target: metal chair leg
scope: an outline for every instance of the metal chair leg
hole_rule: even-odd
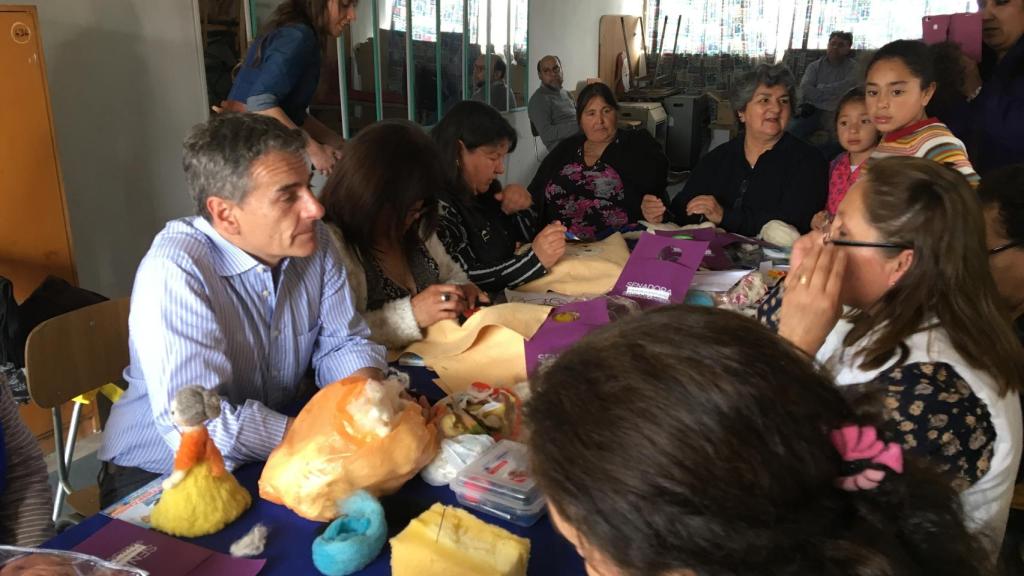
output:
[[[58,484],[54,497],[54,505],[52,519],[54,523],[58,523],[66,496],[70,494],[73,490],[70,484],[69,473],[70,467],[73,460],[74,451],[77,438],[77,431],[81,410],[81,404],[75,403],[72,411],[72,415],[68,433],[67,444],[65,445],[62,420],[60,408],[56,407],[52,409],[56,461],[57,463]]]

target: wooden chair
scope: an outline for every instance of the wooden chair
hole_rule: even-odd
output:
[[[65,447],[61,407],[75,398],[105,384],[119,382],[129,361],[128,342],[129,298],[123,298],[99,303],[58,316],[39,324],[28,336],[25,353],[28,390],[32,400],[41,407],[51,409],[58,477],[58,485],[54,498],[53,521],[58,522],[66,496],[80,514],[88,517],[99,510],[99,491],[96,485],[75,492],[69,481],[82,405],[74,403]]]

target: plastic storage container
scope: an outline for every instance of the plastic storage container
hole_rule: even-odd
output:
[[[508,440],[502,440],[486,451],[458,474],[451,484],[459,502],[465,506],[525,527],[533,525],[546,511],[546,502],[528,469],[527,449],[525,445]]]

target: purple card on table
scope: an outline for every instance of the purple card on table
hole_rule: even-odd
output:
[[[568,303],[553,309],[546,320],[532,337],[524,343],[527,371],[527,375],[533,375],[541,365],[554,359],[563,351],[591,331],[610,322],[606,298],[602,297],[592,300]]]
[[[611,293],[625,296],[649,304],[682,303],[698,267],[708,251],[709,241],[686,240],[656,235],[641,235]]]
[[[72,550],[98,557],[115,563],[130,565],[163,576],[212,576],[222,574],[231,574],[235,576],[255,576],[263,567],[265,560],[236,558],[188,543],[164,534],[112,518],[109,523]]]
[[[672,231],[657,231],[656,235],[675,239],[684,240],[706,241],[710,244],[700,264],[709,270],[727,270],[736,267],[724,249],[724,247],[738,240],[737,239],[717,232],[713,227]]]

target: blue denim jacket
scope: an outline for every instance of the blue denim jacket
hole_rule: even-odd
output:
[[[318,85],[322,58],[314,30],[305,24],[294,24],[279,28],[250,45],[246,58],[227,98],[245,103],[248,111],[258,112],[279,106],[295,124],[301,126],[307,114],[306,110]],[[262,46],[261,61],[254,66],[258,46]]]

